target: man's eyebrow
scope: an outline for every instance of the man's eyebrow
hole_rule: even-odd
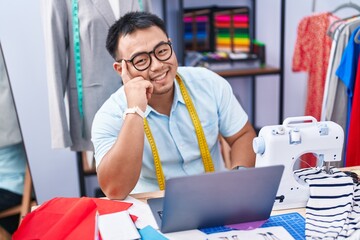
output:
[[[136,52],[129,57],[129,59],[130,61],[133,57],[142,53],[148,53],[145,51],[138,51],[140,52]]]
[[[131,55],[129,59],[129,60],[133,58],[135,56],[142,53],[148,53],[148,51],[141,51],[137,52]],[[155,48],[161,44],[164,43],[168,42],[167,41],[163,41],[163,40],[159,42],[152,48],[151,52],[152,51],[155,49],[153,48]]]

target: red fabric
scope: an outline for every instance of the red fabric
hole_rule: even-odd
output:
[[[293,58],[292,69],[295,72],[300,71],[304,71],[308,73],[307,95],[305,113],[306,116],[313,116],[320,122],[323,95],[331,47],[331,38],[326,33],[331,23],[335,18],[329,13],[319,13],[303,18],[298,25],[297,36]]]
[[[27,215],[26,215],[18,229],[13,235],[13,240],[36,240],[34,239],[54,240],[58,239],[65,240],[76,240],[80,239],[84,240],[91,239],[93,240],[95,235],[95,223],[96,213],[103,214],[118,212],[126,210],[132,205],[132,203],[128,203],[103,199],[91,198],[82,197],[84,198],[55,198],[43,204],[38,208]],[[132,216],[134,222],[138,217]]]
[[[358,63],[356,76],[355,83],[353,99],[351,111],[350,123],[349,124],[347,144],[346,151],[346,167],[355,166],[360,165],[360,143],[359,139],[360,133],[360,55]]]

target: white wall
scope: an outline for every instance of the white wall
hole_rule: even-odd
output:
[[[36,192],[39,203],[57,196],[79,196],[79,189],[75,154],[67,149],[59,150],[53,150],[50,146],[50,129],[48,113],[47,88],[41,19],[40,4],[41,0],[1,0],[0,5],[0,36],[18,111]],[[286,4],[285,61],[285,98],[284,105],[285,117],[303,115],[305,102],[307,78],[306,73],[294,73],[290,70],[296,35],[297,25],[302,18],[312,13],[312,4],[314,0],[304,0],[300,1],[288,0]],[[279,65],[280,17],[280,0],[257,0],[257,8],[256,31],[257,39],[266,43],[267,51],[267,62],[275,66]],[[278,123],[278,97],[280,93],[277,88],[278,76],[257,77],[257,126],[261,126]],[[240,97],[246,110],[250,109],[250,95],[249,82],[234,78],[231,83],[235,91]],[[316,12],[332,10],[345,0],[316,0]],[[240,4],[244,1],[226,0],[221,2]],[[201,3],[219,4],[219,1],[209,1],[201,1]],[[338,13],[348,16],[350,11],[343,11]],[[351,1],[360,5],[360,0]],[[169,4],[174,1],[168,1]],[[162,12],[156,9],[156,12]]]

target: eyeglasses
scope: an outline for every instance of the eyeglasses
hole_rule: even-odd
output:
[[[156,45],[152,51],[148,52],[141,52],[134,55],[130,60],[122,59],[116,61],[120,63],[123,60],[127,62],[131,62],[135,69],[139,71],[143,71],[149,68],[152,62],[152,58],[151,58],[150,54],[154,54],[155,58],[160,61],[167,61],[172,55],[173,50],[172,49],[172,45],[170,41],[166,42],[161,42],[157,45]]]

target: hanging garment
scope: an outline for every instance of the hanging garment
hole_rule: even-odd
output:
[[[332,37],[333,38],[331,50],[333,54],[330,55],[329,61],[324,92],[324,96],[323,100],[321,117],[322,121],[328,121],[332,119],[340,125],[343,126],[342,122],[346,123],[346,119],[344,120],[340,117],[344,115],[342,115],[337,112],[340,109],[335,109],[340,105],[342,107],[346,106],[347,102],[343,104],[338,102],[345,100],[340,98],[336,99],[336,94],[338,86],[339,79],[336,74],[337,67],[339,66],[343,53],[348,42],[352,32],[359,26],[360,22],[360,18],[358,17],[356,18],[352,18],[342,22],[333,32]]]
[[[346,131],[348,119],[347,109],[348,101],[347,92],[347,88],[343,81],[340,80],[336,73],[337,69],[341,62],[341,59],[336,66],[332,76],[337,82],[337,85],[335,91],[335,96],[333,100],[333,105],[329,104],[326,111],[329,117],[331,118],[327,119],[338,123],[344,129],[345,135],[345,140],[347,135]],[[338,52],[336,58],[342,58],[346,47],[347,46],[352,33],[359,25],[360,19],[347,23],[344,29],[341,33],[343,41],[342,45],[344,48],[343,50]],[[346,145],[346,140],[345,143]]]
[[[305,115],[309,115],[315,117],[319,122],[321,115],[321,110],[326,74],[330,52],[331,46],[331,38],[326,33],[331,23],[337,19],[330,13],[319,13],[303,18],[299,23],[297,31],[297,37],[295,45],[295,49],[293,57],[292,70],[296,72],[299,71],[306,71],[309,75],[307,87],[307,97],[306,102]]]
[[[120,76],[113,70],[112,65],[114,61],[106,50],[105,45],[108,29],[116,20],[115,16],[109,1],[97,0],[90,1],[84,0],[78,0],[79,39],[81,50],[82,88],[84,121],[82,122],[79,110],[77,86],[75,71],[72,17],[72,1],[66,1],[44,0],[42,4],[43,24],[44,28],[49,104],[52,148],[64,148],[69,147],[74,151],[93,151],[93,146],[90,139],[90,131],[94,115],[107,98],[121,86]],[[120,17],[130,10],[140,10],[139,0],[120,0]],[[144,11],[150,11],[150,0],[142,0]]]
[[[360,18],[352,18],[342,22],[333,32],[332,37],[333,38],[331,50],[331,54],[329,60],[324,92],[322,107],[322,113],[321,115],[322,121],[332,121],[337,123],[344,129],[345,133],[345,140],[347,137],[346,133],[347,117],[347,108],[348,100],[346,92],[346,87],[336,74],[336,70],[340,64],[342,56],[346,47],[348,43],[352,32],[359,26],[360,22]],[[342,161],[336,166],[344,166],[346,153],[346,141],[344,141]]]
[[[322,107],[321,117],[321,121],[330,121],[331,117],[334,106],[334,101],[338,82],[338,78],[335,73],[338,66],[341,60],[341,57],[350,36],[347,36],[346,32],[346,23],[342,23],[333,31],[332,38],[332,43],[327,72],[325,83],[323,100]]]
[[[310,192],[310,196],[306,208],[306,220],[305,233],[306,239],[311,239],[316,240],[325,239],[329,240],[336,239],[359,239],[360,235],[360,183],[354,183],[352,178],[335,168],[330,169],[331,174],[326,173],[322,168],[308,168],[306,169],[301,169],[294,172],[297,177],[309,184]]]
[[[353,102],[348,132],[348,138],[346,152],[346,166],[356,166],[360,165],[360,152],[359,141],[358,139],[360,135],[360,79],[360,55],[358,59],[357,71],[354,90]]]
[[[356,34],[360,27],[358,27],[352,34],[348,43],[346,47],[339,66],[336,72],[336,74],[346,87],[346,92],[348,100],[347,106],[343,106],[347,109],[347,118],[348,120],[346,124],[346,133],[347,133],[352,105],[352,99],[354,90],[356,73],[358,57],[360,53],[360,45],[355,43],[354,40]]]

